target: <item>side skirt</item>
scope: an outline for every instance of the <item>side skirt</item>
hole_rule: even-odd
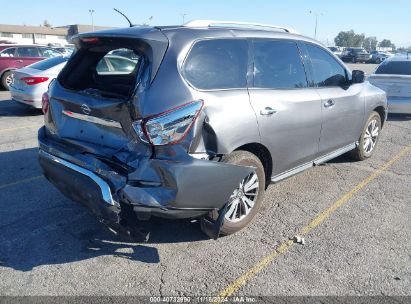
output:
[[[302,172],[314,166],[324,163],[341,155],[356,148],[358,144],[360,143],[357,142],[350,144],[320,157],[314,160],[299,166],[287,171],[280,174],[272,177],[271,180],[272,183],[276,183],[280,181],[285,179]]]

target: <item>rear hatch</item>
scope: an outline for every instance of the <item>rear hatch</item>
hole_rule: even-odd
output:
[[[378,87],[386,92],[388,97],[402,97],[402,98],[406,97],[411,98],[411,75],[405,76],[407,75],[374,75],[368,79],[372,84]]]
[[[97,149],[98,155],[98,147],[102,147],[116,151],[132,148],[129,142],[133,142],[137,137],[131,125],[135,121],[141,119],[138,108],[144,90],[153,80],[168,46],[168,40],[159,30],[152,28],[130,28],[124,29],[97,32],[78,36],[74,41],[77,49],[57,78],[51,85],[49,91],[49,109],[45,118],[45,124],[50,133],[61,141],[70,142],[80,146]]]

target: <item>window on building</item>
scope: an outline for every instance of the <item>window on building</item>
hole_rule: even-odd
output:
[[[46,35],[44,34],[35,34],[35,37],[41,39],[46,39]]]
[[[22,38],[26,38],[31,39],[33,35],[28,33],[24,33],[26,34],[22,34]]]
[[[13,33],[7,32],[1,32],[0,35],[2,37],[13,38]]]
[[[66,36],[57,36],[58,39],[62,40],[66,40]]]

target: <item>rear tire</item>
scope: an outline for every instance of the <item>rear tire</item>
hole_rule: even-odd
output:
[[[248,166],[256,167],[256,170],[248,176],[244,178],[237,189],[233,189],[233,192],[230,198],[231,202],[228,206],[227,211],[220,232],[221,235],[230,235],[240,230],[249,224],[250,222],[258,212],[262,205],[266,184],[265,171],[261,162],[257,156],[247,151],[235,151],[224,157],[222,161],[229,164]],[[214,220],[216,220],[218,216],[217,212],[213,212],[208,215]]]
[[[381,125],[382,125],[380,116],[377,112],[373,111],[367,121],[360,136],[359,140],[359,144],[356,148],[349,152],[349,156],[355,160],[361,161],[371,157],[377,145],[379,138],[381,130]]]
[[[11,82],[12,82],[12,71],[8,71],[4,72],[1,79],[3,88],[9,91]]]

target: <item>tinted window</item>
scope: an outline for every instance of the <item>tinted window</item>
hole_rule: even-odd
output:
[[[30,65],[29,67],[34,69],[41,70],[43,71],[51,68],[68,60],[68,58],[60,56],[59,57],[49,58],[51,59],[46,59]]]
[[[384,61],[377,69],[375,73],[378,74],[388,74],[407,75],[411,75],[411,61]]]
[[[258,40],[254,42],[254,87],[261,88],[284,89],[291,89],[307,87],[307,80],[299,51],[296,44],[294,42],[282,41],[276,41]]]
[[[40,48],[39,51],[40,51],[40,55],[41,57],[45,57],[49,58],[52,57],[61,56],[62,54],[62,53],[50,48]]]
[[[4,50],[0,53],[0,57],[14,57],[15,51],[17,49],[13,48],[9,48]]]
[[[195,88],[208,90],[217,89],[246,88],[246,81],[248,44],[246,40],[224,39],[206,40],[195,43],[184,64],[183,71],[185,77]]]
[[[19,47],[17,51],[19,57],[39,57],[39,55],[38,48],[34,47]]]
[[[313,71],[313,76],[315,85],[319,87],[325,87],[340,86],[346,83],[346,72],[342,65],[330,54],[326,51],[316,46],[310,44],[306,44],[308,53],[311,59]]]

